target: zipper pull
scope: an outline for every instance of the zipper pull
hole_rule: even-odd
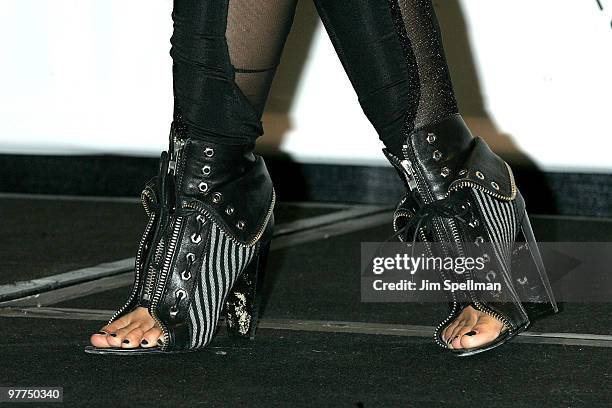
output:
[[[402,160],[400,163],[405,173],[406,180],[410,190],[412,191],[413,190],[417,187],[417,183],[414,176],[414,172],[410,161],[406,159]]]
[[[410,190],[412,191],[417,188],[417,183],[415,177],[415,173],[411,162],[407,159],[403,159],[400,163],[406,174],[406,180],[408,184]],[[402,147],[402,152],[405,157],[409,157],[409,147],[406,143]]]
[[[177,164],[173,153],[169,154],[164,151],[165,159],[167,162],[165,174],[162,176],[162,180],[160,192],[163,198],[163,207],[167,209],[171,215],[174,213],[176,208],[176,184],[175,180],[176,166]]]

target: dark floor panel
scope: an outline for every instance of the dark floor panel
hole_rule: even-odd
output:
[[[537,240],[541,242],[612,242],[612,219],[583,218],[572,218],[541,216],[532,216],[530,218]]]
[[[295,204],[283,202],[277,202],[274,211],[275,223],[278,225],[289,223],[302,219],[324,215],[343,210],[349,207],[348,205],[345,207],[333,206],[335,205],[327,206],[323,204],[320,206],[312,206]]]
[[[0,198],[0,213],[3,217],[0,238],[0,285],[20,281],[44,277],[105,262],[113,261],[134,256],[143,229],[146,223],[146,217],[140,204],[134,203],[57,200],[37,200],[13,198]],[[343,209],[334,206],[328,207],[301,206],[288,203],[279,203],[275,211],[276,223],[281,224],[305,218],[331,213]]]
[[[144,212],[139,205],[127,203],[105,203],[82,201],[63,201],[16,199],[1,198],[0,203],[2,218],[2,234],[0,234],[0,284],[39,278],[89,266],[134,256],[146,220]]]
[[[86,333],[96,328],[93,322],[40,319],[2,318],[0,324],[5,330],[0,340],[0,383],[5,386],[64,386],[64,406],[133,406],[147,404],[159,406],[256,407],[410,407],[414,406],[491,407],[608,407],[610,366],[601,362],[610,360],[610,349],[518,344],[508,344],[495,352],[458,360],[422,339],[401,337],[260,330],[256,341],[238,344],[231,343],[223,334],[216,338],[208,351],[178,355],[146,357],[116,357],[87,355],[81,351],[87,340]]]
[[[318,320],[353,321],[422,325],[436,325],[445,316],[446,306],[442,304],[364,303],[360,302],[360,285],[359,276],[360,242],[381,240],[390,234],[388,225],[274,251],[270,258],[265,288],[264,318],[276,318]],[[532,330],[552,332],[567,332],[611,334],[612,322],[612,304],[565,304],[561,314],[547,317],[535,323]],[[126,287],[83,298],[60,303],[53,306],[81,308],[114,309],[123,304],[128,292]]]

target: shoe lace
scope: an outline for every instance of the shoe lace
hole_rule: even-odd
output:
[[[418,239],[418,234],[421,229],[431,230],[433,226],[433,222],[436,217],[451,219],[456,220],[464,224],[469,224],[465,217],[470,212],[469,207],[462,198],[455,195],[439,200],[435,200],[430,203],[424,203],[419,194],[414,189],[405,196],[405,200],[412,198],[417,204],[417,210],[409,219],[406,223],[384,242],[385,243],[398,238],[405,242],[409,242],[409,232],[413,227],[414,230],[411,241],[414,245]]]

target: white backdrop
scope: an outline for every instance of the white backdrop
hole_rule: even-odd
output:
[[[165,148],[172,107],[169,48],[171,0],[0,0],[0,153],[112,153],[136,155],[156,155]],[[592,171],[612,171],[612,131],[610,127],[612,84],[612,0],[592,0],[437,0],[438,9],[460,102],[472,129],[487,138],[497,150],[509,158],[530,160],[547,170]],[[364,116],[326,34],[316,19],[310,0],[301,0],[294,33],[289,41],[264,120],[268,132],[261,143],[275,146],[302,162],[384,163],[376,135]]]

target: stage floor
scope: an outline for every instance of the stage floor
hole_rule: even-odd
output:
[[[89,355],[82,352],[90,336],[124,301],[132,280],[133,255],[146,219],[137,200],[1,195],[0,204],[3,221],[0,260],[0,362],[0,386],[63,386],[65,406],[124,406],[142,403],[157,406],[337,407],[488,406],[496,407],[539,406],[609,406],[612,351],[612,304],[562,304],[562,313],[536,321],[528,331],[496,351],[464,359],[456,359],[432,343],[433,326],[445,315],[444,304],[360,303],[359,259],[361,242],[385,240],[391,233],[391,207],[319,203],[279,203],[275,213],[278,226],[264,286],[265,300],[256,340],[243,342],[230,341],[222,327],[212,345],[203,352],[166,356],[114,357]],[[532,225],[540,241],[612,241],[612,220],[532,215]],[[610,271],[592,271],[603,276]]]

